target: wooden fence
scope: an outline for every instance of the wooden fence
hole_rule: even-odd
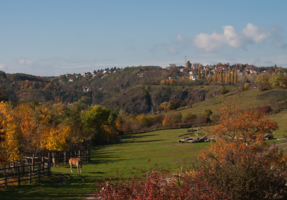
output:
[[[0,165],[0,186],[7,188],[8,184],[12,184],[21,185],[21,183],[27,183],[31,184],[33,180],[40,181],[44,177],[48,178],[51,174],[51,170],[52,158],[56,156],[59,158],[58,163],[68,164],[68,159],[76,157],[80,157],[84,162],[88,163],[90,160],[90,150],[89,149],[85,150],[54,151],[36,152],[25,152],[23,157],[24,159],[20,161],[12,162],[5,165]]]
[[[215,122],[211,122],[209,123],[198,123],[194,124],[188,123],[179,124],[175,124],[168,126],[157,126],[144,128],[136,130],[132,130],[128,132],[123,133],[125,134],[134,134],[150,132],[159,130],[174,129],[186,128],[190,128],[196,125],[197,126],[211,126],[216,124]]]
[[[2,165],[0,169],[0,186],[7,188],[8,184],[12,184],[20,186],[22,184],[20,183],[30,184],[35,181],[35,180],[40,182],[43,177],[49,178],[51,174],[50,163],[48,159],[49,158],[41,158],[41,162],[35,162],[32,164],[27,164],[25,160],[18,162],[12,162],[7,165]],[[37,159],[34,160],[38,160],[38,157]]]
[[[82,161],[87,163],[90,162],[90,150],[88,149],[84,150],[76,150],[58,151],[52,151],[34,152],[26,152],[24,153],[24,157],[27,161],[27,159],[31,159],[31,161],[32,165],[35,159],[35,158],[40,157],[42,158],[43,157],[48,159],[51,164],[52,162],[52,158],[56,156],[56,154],[59,159],[58,158],[58,163],[63,163],[64,165],[68,164],[69,159],[72,158],[78,157],[82,159]]]

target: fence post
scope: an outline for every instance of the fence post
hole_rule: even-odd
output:
[[[32,155],[32,172],[34,172],[34,166],[35,162],[34,157],[34,152]]]
[[[17,167],[18,171],[18,186],[20,186],[20,173],[21,169],[20,171],[20,166]]]
[[[67,151],[62,152],[64,153],[64,165],[68,164],[67,163]]]
[[[45,172],[44,168],[45,170],[45,164],[43,159],[42,166],[42,171],[43,175]]]
[[[4,170],[3,174],[4,172],[3,176],[4,174],[4,179],[5,189],[7,189],[7,179],[6,168],[4,164]]]
[[[50,163],[48,159],[48,165],[47,176],[49,180],[50,172]]]
[[[50,152],[48,152],[48,160],[50,163]]]
[[[31,174],[32,176],[31,171],[31,165],[29,165],[29,184],[31,184]]]
[[[39,162],[38,167],[38,180],[40,183],[41,175],[41,169],[40,171],[41,165],[40,167],[41,164]]]
[[[78,153],[78,157],[81,158],[81,150],[79,150]]]
[[[89,162],[88,155],[88,148],[86,151],[85,159],[87,163]]]

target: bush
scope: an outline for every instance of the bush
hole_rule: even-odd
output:
[[[220,93],[222,95],[223,95],[229,92],[225,87],[223,87]]]
[[[268,113],[272,110],[271,107],[272,106],[267,105],[265,106],[259,107],[257,108],[259,112]]]
[[[188,112],[183,116],[182,121],[182,122],[186,122],[191,119],[195,119],[197,116],[196,115],[191,113],[192,112]]]
[[[177,199],[213,200],[229,199],[227,195],[216,188],[207,182],[202,180],[202,174],[197,174],[193,175],[185,174],[182,176],[175,176],[176,180],[168,182],[167,179],[168,171],[162,170],[159,172],[155,170],[148,172],[142,169],[143,174],[141,179],[133,177],[131,181],[122,181],[114,183],[107,182],[100,184],[98,182],[97,186],[102,189],[93,196],[97,199],[105,199],[109,200],[114,199]]]
[[[245,83],[243,87],[244,90],[248,90],[250,88],[250,84],[249,83]]]
[[[277,148],[272,151],[267,151],[261,154],[255,154],[247,149],[243,150],[238,150],[235,152],[230,151],[230,155],[231,159],[222,165],[216,165],[216,167],[207,160],[210,159],[214,159],[212,155],[209,155],[209,158],[200,160],[196,169],[204,174],[205,178],[204,180],[211,182],[215,186],[220,186],[218,189],[230,195],[231,199],[243,200],[248,199],[248,200],[267,199],[287,199],[286,178],[283,174],[287,172],[280,166],[276,165],[270,168],[270,163],[273,163],[273,159],[277,160],[276,156],[281,154]],[[241,161],[245,159],[245,163]],[[286,163],[284,164],[286,169]],[[213,171],[209,170],[213,168]]]

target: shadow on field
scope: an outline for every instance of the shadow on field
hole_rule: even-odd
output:
[[[158,134],[147,134],[149,135],[138,134],[134,135],[136,134],[131,134],[127,135],[123,135],[122,138],[123,139],[134,139],[147,137],[151,136],[155,136]]]
[[[101,178],[96,175],[91,177],[78,174],[74,175],[70,174],[56,174],[59,176],[54,176],[54,178],[46,181],[35,184],[29,185],[10,187],[6,190],[0,192],[1,200],[7,199],[12,200],[12,199],[29,200],[35,200],[61,199],[80,199],[81,196],[86,196],[87,192],[86,189],[88,184],[92,190],[96,188],[94,181]],[[77,191],[82,188],[81,193],[76,191],[72,188],[77,188]],[[62,181],[61,180],[63,176],[66,180]]]

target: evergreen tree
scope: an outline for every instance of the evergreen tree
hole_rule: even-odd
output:
[[[234,84],[237,84],[238,79],[237,74],[237,70],[235,70],[234,77]]]
[[[198,71],[198,79],[201,80],[202,78],[202,74],[200,68]]]

